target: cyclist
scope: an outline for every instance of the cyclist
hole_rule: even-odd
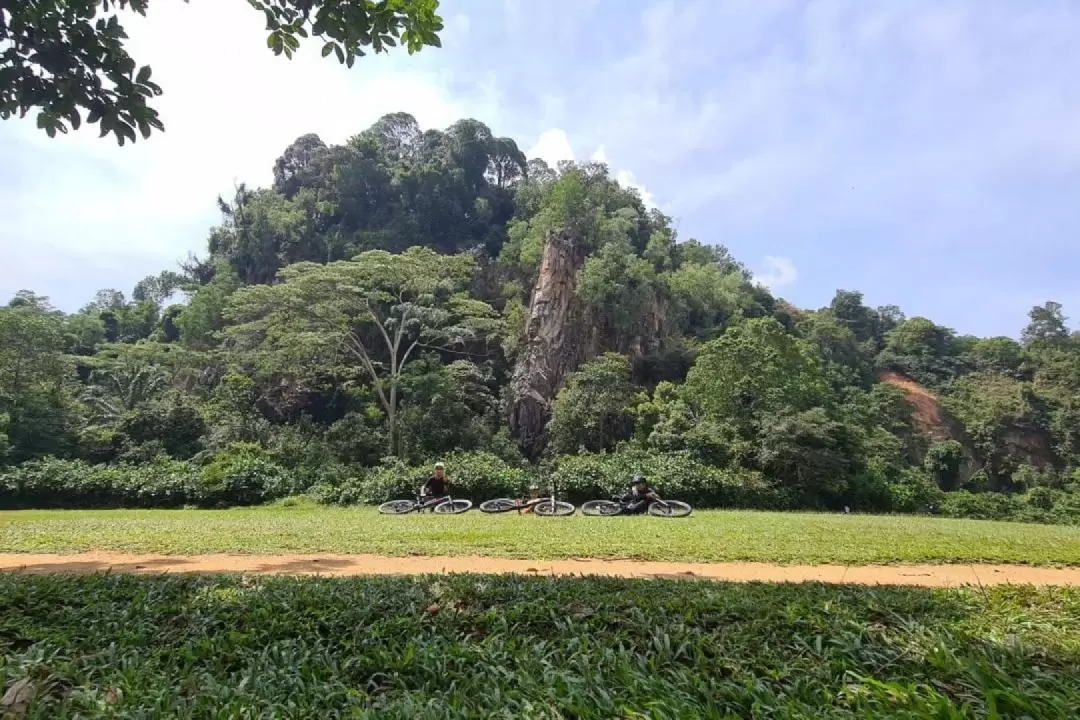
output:
[[[514,503],[518,510],[519,514],[524,513],[532,513],[535,507],[541,500],[539,486],[534,483],[529,486],[528,493],[528,497],[515,499]]]
[[[648,484],[647,480],[643,475],[637,474],[633,478],[628,492],[620,499],[625,505],[624,514],[636,514],[645,512],[650,504],[659,498],[655,492]]]
[[[444,463],[439,462],[435,464],[433,473],[426,481],[422,487],[420,492],[421,500],[425,507],[433,507],[449,496],[452,485],[450,481],[446,476]]]

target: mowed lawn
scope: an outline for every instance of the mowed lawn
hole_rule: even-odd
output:
[[[580,516],[558,519],[511,515],[486,515],[475,511],[459,516],[381,516],[373,508],[338,508],[303,504],[221,510],[125,510],[0,512],[0,552],[72,552],[102,550],[171,554],[228,553],[377,553],[395,555],[480,555],[540,559],[583,557],[678,561],[765,561],[788,563],[988,562],[1080,565],[1080,528],[921,517],[727,511],[702,511],[682,520],[641,517],[592,518]]]

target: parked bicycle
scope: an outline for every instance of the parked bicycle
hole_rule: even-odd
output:
[[[643,512],[655,517],[686,517],[692,513],[692,507],[687,503],[675,500],[665,500],[654,494]],[[593,500],[582,504],[581,509],[583,515],[592,516],[612,516],[628,514],[627,510],[631,503],[627,499],[620,497],[613,497],[609,500]]]
[[[563,517],[573,515],[576,510],[575,506],[568,502],[558,500],[553,483],[551,496],[540,496],[538,487],[534,485],[530,489],[529,496],[524,498],[498,498],[482,502],[479,507],[482,512],[489,513],[502,513],[516,510],[520,513],[533,513],[537,515],[552,517]]]
[[[411,513],[429,511],[440,514],[460,514],[469,510],[472,506],[472,502],[466,499],[446,497],[427,497],[418,495],[414,498],[393,500],[381,504],[378,508],[379,513],[384,514],[399,515]]]

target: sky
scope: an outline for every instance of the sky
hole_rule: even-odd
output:
[[[314,131],[329,143],[340,143],[388,112],[408,111],[427,129],[472,116],[544,159],[604,160],[619,180],[674,218],[680,238],[725,245],[777,294],[802,307],[823,307],[838,288],[861,290],[870,305],[892,304],[967,334],[1017,336],[1032,305],[1055,299],[1080,319],[1080,243],[1080,43],[1080,2],[1065,0],[442,0],[443,48],[361,58],[350,71],[308,45],[290,61],[267,50],[263,17],[241,0],[152,3],[146,19],[124,15],[132,55],[166,91],[156,102],[167,131],[122,148],[90,129],[49,140],[29,118],[0,122],[0,299],[30,288],[68,312],[83,306],[100,287],[129,291],[137,281],[204,250],[208,229],[219,220],[214,200],[238,183],[269,185],[275,158],[298,136]]]

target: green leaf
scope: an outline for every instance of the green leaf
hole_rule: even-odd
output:
[[[336,46],[330,42],[326,42],[322,48],[321,52],[321,56],[325,58],[333,52]]]
[[[151,76],[151,70],[150,66],[143,66],[138,72],[136,79],[136,83],[140,84],[144,84],[148,82]]]

